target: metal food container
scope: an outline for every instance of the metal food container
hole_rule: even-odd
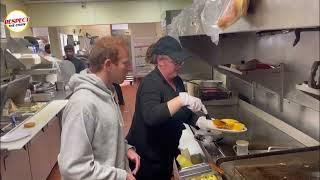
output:
[[[280,154],[261,157],[255,157],[243,159],[239,159],[231,161],[224,162],[220,165],[225,171],[225,173],[228,179],[233,179],[237,180],[246,179],[258,179],[262,180],[275,179],[288,179],[297,180],[306,179],[315,180],[320,178],[319,163],[319,147],[310,147],[312,148],[307,148],[289,152],[284,154]]]
[[[210,167],[207,163],[200,163],[202,164],[197,164],[187,168],[183,168],[183,169],[179,171],[179,179],[181,180],[185,180],[189,179],[194,176],[197,176],[202,174],[207,173],[212,171]]]
[[[222,81],[218,80],[204,80],[201,82],[201,86],[207,88],[218,87],[222,85],[224,83]]]

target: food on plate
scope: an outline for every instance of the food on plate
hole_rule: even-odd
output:
[[[218,180],[218,179],[215,174],[211,173],[207,173],[205,174],[201,174],[203,175],[193,177],[188,180]]]
[[[226,125],[231,127],[232,126],[236,123],[240,122],[234,119],[222,119],[220,120],[226,124]]]
[[[24,128],[31,128],[35,126],[37,124],[34,122],[28,122],[24,124]]]
[[[215,119],[212,121],[214,125],[218,128],[225,129],[226,127],[226,123],[218,119]]]
[[[244,129],[245,127],[245,125],[241,123],[237,122],[239,123],[234,123],[232,127],[232,130],[240,131]]]
[[[239,122],[238,120],[232,119],[216,119],[212,120],[213,124],[218,128],[220,129],[224,129],[238,131],[242,131],[245,127],[245,125],[244,124]]]

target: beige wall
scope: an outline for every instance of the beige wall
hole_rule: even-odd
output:
[[[82,31],[81,29],[82,34],[86,33],[86,32],[93,36],[107,36],[111,35],[111,26],[109,25],[87,25],[85,26],[81,26]]]
[[[37,27],[40,26],[57,26],[80,25],[108,24],[127,23],[159,22],[160,22],[162,13],[170,9],[181,9],[192,2],[191,0],[173,0],[169,1],[157,0],[141,0],[139,1],[120,1],[87,3],[85,8],[81,7],[81,3],[72,3],[28,4],[26,6],[31,18],[31,26]]]
[[[82,29],[82,33],[85,31],[92,35],[96,35],[100,36],[105,35],[111,35],[110,28],[104,28],[105,24],[132,23],[160,22],[163,15],[166,10],[182,9],[193,2],[190,0],[151,0],[129,1],[123,1],[119,2],[115,1],[109,2],[95,2],[87,3],[84,9],[80,3],[51,3],[29,4],[24,4],[18,0],[5,0],[1,2],[7,6],[7,12],[17,9],[24,11],[30,18],[29,26],[25,31],[18,33],[10,32],[12,37],[32,36],[32,27],[59,27],[59,32],[63,32],[66,34],[79,34],[79,29]],[[161,38],[162,31],[159,23],[157,25],[156,30],[156,36]],[[75,28],[76,33],[72,33]],[[91,25],[100,25],[98,26],[89,26]],[[83,25],[80,27],[77,25]]]
[[[106,36],[111,35],[110,25],[84,25],[80,26],[61,26],[57,28],[59,28],[59,32],[64,34],[73,35],[85,36],[86,33],[88,33],[93,36]]]
[[[90,43],[90,39],[86,38],[86,33],[87,33],[92,36],[100,36],[98,37],[106,36],[110,36],[111,34],[111,32],[110,25],[84,25],[80,26],[65,26],[57,27],[58,29],[58,33],[66,34],[71,35],[75,35],[82,36],[82,38],[79,37],[80,45],[80,50],[86,49],[86,50],[90,51],[91,47]]]
[[[157,36],[156,23],[136,23],[134,24],[129,24],[129,28],[131,32],[131,35],[135,37],[155,37]]]
[[[88,25],[116,24],[123,23],[137,23],[156,22],[160,22],[163,15],[166,10],[181,9],[192,3],[192,0],[150,0],[128,1],[94,2],[87,3],[84,9],[80,3],[50,3],[28,4],[24,4],[17,0],[5,0],[1,2],[7,5],[7,13],[14,9],[19,9],[24,11],[30,18],[30,27],[50,27],[65,26]],[[32,30],[28,28],[21,33],[11,33],[13,37],[22,37],[26,35],[32,35]],[[91,29],[91,27],[88,27],[92,33],[102,33]],[[108,30],[106,33],[109,34]]]
[[[46,27],[43,27],[39,28],[34,28],[32,29],[34,37],[35,36],[48,36],[48,28]]]

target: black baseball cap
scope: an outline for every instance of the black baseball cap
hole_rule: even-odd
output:
[[[161,38],[155,43],[155,44],[153,48],[152,54],[162,55],[166,55],[176,62],[180,63],[190,58],[191,58],[191,54],[184,50],[181,46],[179,42],[174,38],[170,36],[165,36]]]

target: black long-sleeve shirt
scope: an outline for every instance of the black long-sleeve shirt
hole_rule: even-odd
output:
[[[182,132],[184,128],[183,123],[194,125],[199,116],[198,116],[186,107],[183,107],[171,117],[169,110],[167,106],[167,102],[179,95],[179,92],[184,92],[185,90],[182,79],[178,76],[174,79],[174,83],[176,86],[176,91],[170,86],[162,75],[158,68],[155,68],[152,72],[147,75],[142,81],[137,91],[135,111],[131,128],[127,136],[128,143],[134,146],[141,157],[141,166],[140,173],[145,174],[149,174],[156,178],[157,175],[163,175],[166,173],[171,173],[172,161],[176,154]]]
[[[71,57],[73,58],[65,58],[65,60],[68,60],[73,63],[73,64],[75,68],[76,73],[80,73],[82,70],[86,69],[86,67],[84,63],[79,59],[75,57]]]

